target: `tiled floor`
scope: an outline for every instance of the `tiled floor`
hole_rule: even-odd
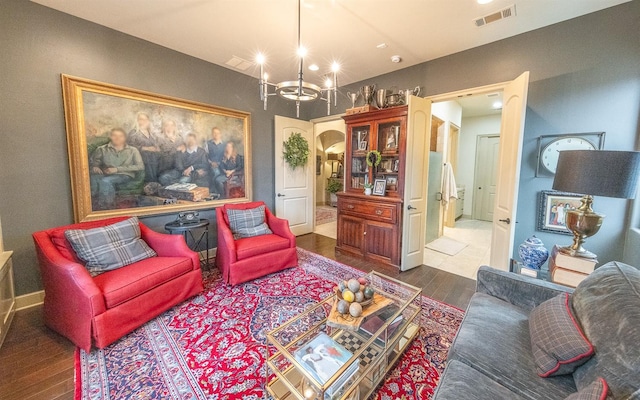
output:
[[[451,256],[425,248],[424,264],[449,272],[472,279],[476,279],[477,268],[481,265],[488,265],[490,260],[491,234],[492,226],[491,222],[467,219],[463,218],[456,221],[456,228],[444,228],[444,235],[448,237],[467,244],[468,246],[455,255]]]
[[[336,239],[337,237],[337,221],[333,221],[333,222],[317,225],[316,226],[314,233],[332,238],[332,239]]]

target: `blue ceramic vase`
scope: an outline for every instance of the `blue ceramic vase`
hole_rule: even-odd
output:
[[[524,265],[529,268],[539,270],[549,257],[549,251],[544,246],[543,242],[534,235],[528,239],[519,246],[518,253]]]

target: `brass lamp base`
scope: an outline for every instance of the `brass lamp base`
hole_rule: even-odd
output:
[[[567,228],[572,232],[574,236],[572,245],[561,247],[559,250],[563,253],[573,256],[587,258],[596,258],[597,256],[583,247],[586,238],[593,236],[598,232],[602,224],[605,215],[594,212],[592,208],[593,197],[589,195],[585,195],[581,200],[582,204],[577,210],[571,210],[566,213],[566,219],[565,223]]]

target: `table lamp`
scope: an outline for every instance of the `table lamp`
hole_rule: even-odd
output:
[[[640,152],[622,151],[587,150],[569,150],[560,152],[553,186],[554,190],[579,194],[583,194],[580,207],[574,210],[567,211],[565,223],[574,236],[572,245],[560,248],[561,252],[574,256],[588,258],[596,258],[596,254],[584,249],[583,244],[587,238],[594,235],[599,231],[605,216],[592,210],[593,196],[599,196],[628,199],[635,197],[640,176]]]

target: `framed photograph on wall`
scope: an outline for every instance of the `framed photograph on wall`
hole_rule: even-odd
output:
[[[123,215],[151,215],[217,207],[226,203],[246,202],[252,199],[251,187],[250,114],[243,112],[70,76],[62,75],[63,92],[74,215],[76,222]]]
[[[321,172],[322,158],[320,155],[316,155],[316,175],[321,175]]]
[[[541,191],[540,195],[538,211],[538,230],[543,231],[569,235],[572,235],[565,225],[567,211],[577,209],[581,204],[582,195],[555,191]]]
[[[386,187],[386,179],[375,179],[372,194],[375,195],[379,196],[383,196],[385,195]]]

